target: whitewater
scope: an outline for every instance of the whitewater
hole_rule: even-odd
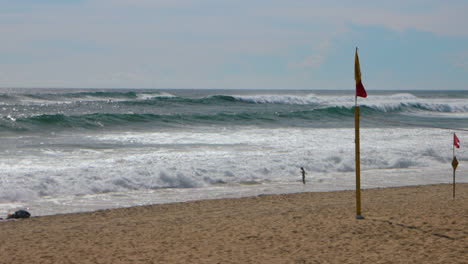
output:
[[[240,90],[61,89],[0,89],[0,217],[19,209],[26,209],[34,215],[45,215],[149,204],[296,192],[350,190],[354,189],[354,91]],[[463,146],[455,152],[460,164],[457,170],[457,182],[468,182],[464,141],[468,142],[468,91],[368,91],[369,96],[358,100],[361,110],[361,183],[363,188],[452,183],[453,133],[457,133]],[[307,184],[302,184],[300,166],[305,168]]]

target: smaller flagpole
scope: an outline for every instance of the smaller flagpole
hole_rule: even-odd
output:
[[[455,187],[456,183],[455,178],[456,170],[454,167],[453,172],[453,199],[455,199],[455,189],[456,189]]]
[[[456,170],[458,163],[457,159],[456,161],[455,151],[456,135],[454,132],[453,137],[453,142],[452,146],[453,150],[453,160],[452,164],[453,170],[453,186],[452,191],[453,195],[453,199],[455,199],[455,189],[456,179],[455,181],[456,175]]]
[[[456,159],[455,152],[455,147],[459,148],[460,147],[459,140],[456,136],[455,132],[453,135],[453,158],[452,162],[453,172],[453,199],[455,199],[456,180],[456,171],[458,164],[458,160]]]
[[[452,145],[454,146],[452,146],[453,148],[453,157],[455,157],[455,136],[456,136],[454,132],[453,137],[453,141],[454,141]]]

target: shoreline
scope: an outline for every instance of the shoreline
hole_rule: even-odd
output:
[[[287,194],[306,192],[317,192],[354,191],[355,185],[354,174],[348,173],[344,174],[337,174],[325,177],[319,174],[315,175],[304,186],[300,180],[285,182],[270,182],[254,184],[224,185],[218,185],[196,188],[163,188],[151,190],[138,190],[126,192],[115,192],[79,195],[53,196],[47,196],[29,201],[0,204],[0,217],[5,217],[9,213],[13,213],[17,210],[23,209],[27,210],[34,216],[39,216],[86,212],[92,212],[98,210],[122,208],[158,204],[216,199],[250,197],[260,195]],[[441,184],[449,184],[446,178],[440,176],[446,173],[445,167],[423,173],[409,169],[401,171],[397,175],[392,171],[377,171],[369,170],[365,172],[365,180],[361,180],[361,189],[385,188]],[[457,184],[468,183],[462,173]]]
[[[287,194],[261,195],[250,197],[203,200],[101,210],[88,212],[39,216],[28,219],[1,222],[0,235],[6,241],[0,245],[1,263],[13,263],[19,261],[38,263],[175,263],[399,263],[464,263],[468,250],[468,183],[458,183],[456,199],[452,201],[451,184],[443,184],[367,189],[362,189],[362,212],[365,219],[355,220],[355,204],[354,191],[311,192]]]

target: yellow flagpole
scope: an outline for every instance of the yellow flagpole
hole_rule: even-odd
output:
[[[356,180],[356,219],[364,219],[364,218],[361,214],[361,197],[360,176],[360,108],[356,104],[355,109],[355,148]]]
[[[356,186],[356,219],[365,219],[361,214],[361,199],[360,166],[360,109],[357,103],[357,97],[359,96],[363,97],[367,97],[367,93],[366,93],[361,81],[361,74],[358,56],[358,49],[356,46],[355,59],[355,66],[354,68],[356,85],[355,104],[355,154]]]

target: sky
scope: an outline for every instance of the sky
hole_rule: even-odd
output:
[[[0,87],[89,88],[145,88],[168,89],[176,88],[215,89],[276,89],[339,90],[354,89],[354,52],[358,46],[363,83],[367,90],[468,90],[468,0],[393,0],[389,1],[359,0],[168,0],[0,0]]]

